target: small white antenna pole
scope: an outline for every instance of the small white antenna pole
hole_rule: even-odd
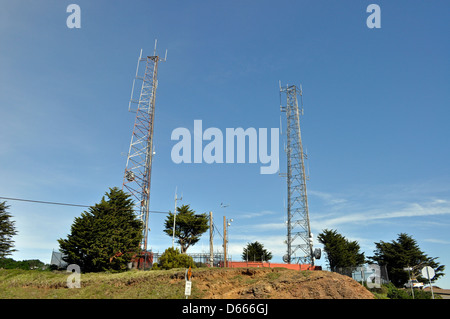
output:
[[[303,117],[304,114],[303,103],[302,90],[302,86],[300,83],[300,91],[301,107],[301,113]]]
[[[282,123],[281,114],[280,117],[280,135],[282,135]]]
[[[131,94],[129,104],[128,112],[129,111],[131,110],[131,104],[133,99],[134,91],[135,81],[138,76],[138,73],[140,61],[142,57],[142,49],[141,47],[139,58],[138,58],[136,71],[135,78],[134,77],[132,87]]]
[[[173,235],[172,244],[172,248],[174,248],[174,242],[175,232],[176,218],[177,202],[177,187],[176,185],[175,195],[175,199],[174,197],[175,203],[174,215],[173,230]]]

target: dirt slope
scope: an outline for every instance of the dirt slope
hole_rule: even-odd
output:
[[[193,270],[192,283],[193,287],[198,293],[198,297],[206,299],[261,299],[265,298],[286,299],[374,299],[373,294],[351,278],[331,272],[323,271],[298,271],[281,268],[231,268],[233,269]],[[176,273],[171,276],[172,282],[184,280],[184,273]]]

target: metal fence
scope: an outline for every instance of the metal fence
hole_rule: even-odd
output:
[[[193,258],[194,262],[197,267],[211,267],[210,254],[208,253],[188,253],[187,255]],[[52,251],[51,260],[50,264],[55,266],[59,269],[65,269],[69,264],[63,260],[64,255],[58,251]],[[156,252],[152,253],[152,260],[149,262],[143,263],[143,267],[142,265],[137,266],[130,262],[128,266],[130,269],[134,267],[134,268],[145,269],[147,270],[152,268],[152,263],[158,263],[162,253]],[[223,253],[213,253],[213,267],[223,267],[224,255]],[[231,261],[231,257],[227,257],[227,261],[229,262]]]
[[[196,266],[204,266],[209,267],[211,266],[210,255],[209,253],[187,253],[188,256],[192,257]],[[213,256],[213,267],[223,267],[224,255],[223,253],[214,253]],[[162,253],[153,253],[153,263],[158,263]],[[231,262],[231,257],[227,257],[227,261]]]
[[[374,264],[367,264],[357,267],[335,267],[332,269],[328,268],[327,270],[341,274],[350,277],[359,282],[363,284],[371,283],[372,284],[385,284],[389,283],[389,278],[386,266],[381,266]]]

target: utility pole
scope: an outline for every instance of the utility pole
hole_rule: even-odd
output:
[[[211,210],[210,212],[210,259],[211,267],[213,267],[214,260],[213,245],[213,214]]]
[[[172,248],[174,248],[174,244],[175,230],[176,222],[177,206],[177,200],[179,199],[181,202],[182,198],[183,197],[179,198],[177,196],[177,188],[176,186],[175,197],[175,203],[174,216],[173,231]]]
[[[226,244],[227,246],[227,242],[226,237],[227,239],[226,232],[226,216],[224,216],[223,219],[223,230],[224,234],[223,236],[224,244],[223,242],[224,252],[224,267],[227,267],[227,249]]]
[[[224,226],[224,233],[223,237],[224,243],[223,245],[224,249],[224,267],[228,266],[227,265],[227,241],[226,230],[227,226],[226,216],[224,216],[224,222],[223,220]],[[220,204],[221,208],[224,208],[224,212],[225,214],[225,209],[230,205],[222,203]]]

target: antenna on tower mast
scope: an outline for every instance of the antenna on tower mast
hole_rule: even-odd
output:
[[[302,262],[314,265],[314,260],[319,254],[313,250],[312,235],[310,226],[306,183],[307,177],[305,171],[305,154],[303,151],[300,126],[300,114],[304,115],[302,110],[300,113],[297,96],[302,97],[302,88],[294,85],[287,85],[282,88],[280,84],[280,101],[282,92],[286,94],[286,107],[280,106],[282,112],[286,113],[287,124],[285,129],[287,141],[285,148],[287,155],[287,171],[286,175],[287,179],[287,239],[285,242],[287,245],[287,254],[283,256],[283,260],[288,263],[297,263]],[[297,256],[296,252],[300,249],[304,254],[304,256]],[[300,98],[301,110],[303,109],[302,98]]]
[[[139,216],[143,224],[143,238],[141,244],[141,248],[146,255],[147,251],[150,194],[152,163],[154,152],[153,138],[154,124],[155,104],[157,84],[158,62],[163,61],[156,53],[157,40],[155,40],[154,56],[143,56],[142,48],[138,59],[135,78],[133,80],[132,90],[128,109],[136,114],[125,170],[122,189],[128,191],[132,196],[139,211]],[[135,96],[134,90],[136,81],[140,81],[141,88],[139,96]],[[132,105],[136,105],[136,109],[132,111]]]

